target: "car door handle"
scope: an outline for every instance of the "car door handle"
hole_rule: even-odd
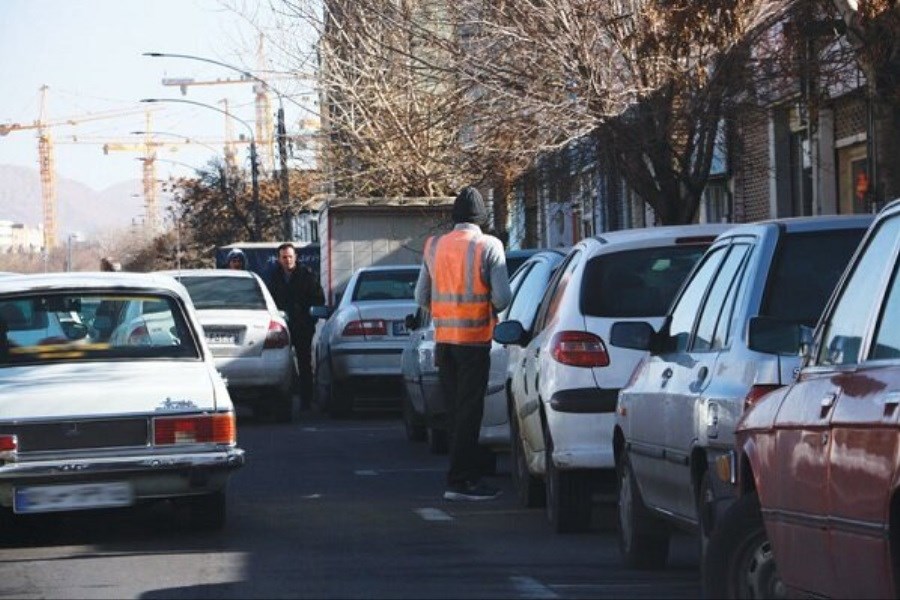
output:
[[[834,405],[837,395],[835,392],[829,392],[821,399],[820,404],[820,419],[825,418]]]
[[[666,380],[672,377],[673,373],[673,372],[671,368],[667,368],[662,372],[661,377]]]
[[[698,371],[697,376],[697,380],[698,382],[702,382],[707,376],[709,371],[707,366],[702,366]]]

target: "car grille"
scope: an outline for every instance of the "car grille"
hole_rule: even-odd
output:
[[[0,433],[17,435],[19,452],[28,452],[138,446],[148,445],[149,429],[148,418],[139,419],[110,419],[106,420],[62,421],[47,423],[34,423],[0,426]]]

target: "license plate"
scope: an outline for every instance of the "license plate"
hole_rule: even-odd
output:
[[[237,333],[210,333],[206,335],[207,343],[217,345],[236,345],[238,337]]]
[[[406,326],[404,321],[394,321],[392,324],[393,335],[398,336],[406,336],[410,334]]]
[[[134,495],[131,485],[126,482],[108,482],[65,485],[29,486],[15,488],[13,512],[20,514],[129,506],[134,503]]]

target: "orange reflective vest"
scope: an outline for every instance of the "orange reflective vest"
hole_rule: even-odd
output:
[[[429,238],[425,245],[424,259],[432,280],[431,293],[431,309],[436,342],[463,344],[490,343],[496,319],[493,312],[490,289],[483,268],[483,258],[485,247],[483,236],[473,231],[455,230],[447,234]]]

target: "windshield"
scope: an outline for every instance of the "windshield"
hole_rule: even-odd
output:
[[[255,278],[251,277],[218,277],[184,276],[178,278],[187,290],[196,309],[239,309],[266,310],[267,306],[262,292]]]
[[[372,271],[360,273],[352,298],[353,301],[385,300],[413,300],[415,287],[418,277],[418,270],[406,270],[393,271]]]
[[[113,294],[46,293],[0,297],[0,366],[27,363],[116,359],[174,358],[199,358],[199,351],[179,305],[174,298],[162,295],[117,292]]]

